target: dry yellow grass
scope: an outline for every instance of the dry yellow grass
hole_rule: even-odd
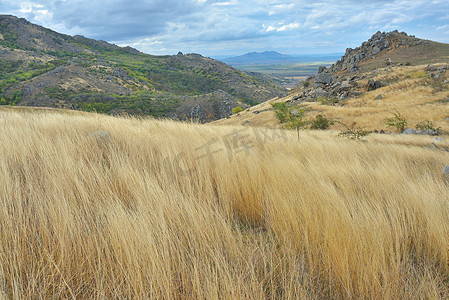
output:
[[[31,298],[132,299],[143,298],[166,299],[343,299],[352,298],[379,299],[448,298],[449,212],[449,190],[441,175],[441,170],[449,161],[448,153],[418,146],[432,140],[428,137],[372,137],[365,143],[335,138],[332,133],[302,132],[298,143],[295,133],[236,127],[185,124],[168,121],[143,120],[84,114],[62,114],[55,112],[0,111],[0,293],[4,298],[27,299]],[[96,137],[89,134],[100,130],[110,132],[110,137]],[[203,157],[208,149],[213,155]]]
[[[449,117],[449,108],[448,103],[443,101],[449,98],[449,83],[444,83],[431,79],[426,75],[425,66],[418,66],[416,67],[406,67],[394,68],[390,71],[386,70],[380,70],[379,75],[374,77],[375,80],[386,81],[393,81],[393,83],[379,89],[365,93],[362,97],[350,99],[345,102],[345,106],[341,107],[322,105],[318,103],[309,103],[308,108],[315,112],[321,112],[328,116],[338,119],[349,124],[355,122],[360,126],[370,130],[379,129],[387,129],[385,125],[385,118],[391,116],[395,108],[407,119],[409,127],[413,127],[418,123],[425,120],[429,120],[433,122],[436,127],[442,127],[444,131],[449,131],[449,121],[445,119]],[[383,96],[383,100],[373,100],[379,93]]]

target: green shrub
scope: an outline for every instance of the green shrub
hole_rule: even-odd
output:
[[[237,106],[232,109],[232,113],[235,114],[242,112],[244,110],[239,106]]]
[[[431,130],[436,132],[440,132],[442,131],[441,127],[436,128],[432,121],[427,120],[423,120],[425,121],[422,121],[417,124],[416,124],[415,128],[420,131]]]
[[[391,113],[393,114],[393,116],[389,118],[385,118],[385,123],[387,126],[388,127],[392,127],[396,128],[399,132],[403,132],[404,131],[406,126],[407,126],[407,121],[395,108],[395,112]]]
[[[326,118],[326,117],[320,114],[316,116],[316,117],[312,122],[310,128],[310,129],[319,130],[325,130],[329,128],[330,126],[334,124],[334,120]]]
[[[17,90],[15,91],[14,91],[10,97],[10,101],[9,101],[11,105],[15,105],[19,103],[22,99],[22,92],[21,90]]]

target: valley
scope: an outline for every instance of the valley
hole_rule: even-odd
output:
[[[342,55],[335,54],[321,55],[285,55],[272,51],[267,51],[259,53],[255,52],[246,54],[241,56],[227,58],[220,60],[240,70],[248,72],[256,72],[271,76],[282,86],[288,89],[294,88],[302,81],[308,77],[316,74],[320,66],[329,66]]]
[[[327,62],[307,62],[303,63],[290,63],[268,64],[262,64],[240,65],[237,68],[240,70],[248,72],[255,72],[273,76],[276,81],[282,86],[288,89],[294,88],[302,81],[306,80],[310,76],[316,74],[320,66],[330,66],[331,64]]]

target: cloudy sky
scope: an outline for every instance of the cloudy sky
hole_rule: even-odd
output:
[[[289,54],[332,53],[342,53],[348,47],[357,47],[377,31],[390,31],[396,29],[418,37],[449,43],[449,1],[433,0],[331,0],[325,1],[227,0],[78,0],[0,0],[0,13],[24,17],[30,21],[63,33],[74,35],[79,34],[92,38],[105,40],[123,46],[128,45],[150,54],[175,54],[179,51],[186,53],[196,52],[208,56],[236,55],[252,51],[273,50]]]

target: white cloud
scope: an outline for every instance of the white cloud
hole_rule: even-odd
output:
[[[34,12],[32,11],[36,8],[40,9],[44,7],[44,6],[40,4],[36,4],[28,2],[24,2],[26,3],[21,3],[20,6],[19,12],[24,13],[24,14]]]
[[[282,26],[277,29],[278,32],[289,30],[296,29],[300,27],[300,24],[295,22],[296,23],[292,23],[285,25]]]
[[[237,4],[235,1],[230,1],[228,2],[220,2],[212,4],[214,6],[229,6]]]
[[[272,6],[275,8],[284,9],[291,9],[295,6],[292,2],[291,4],[284,4],[276,5]]]

